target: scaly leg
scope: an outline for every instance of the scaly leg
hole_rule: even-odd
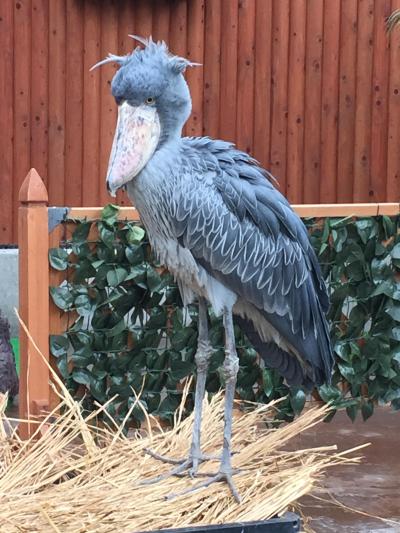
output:
[[[225,309],[223,316],[226,339],[225,344],[224,376],[226,385],[224,413],[224,427],[222,456],[220,465],[219,472],[215,475],[189,489],[178,494],[172,494],[168,496],[168,499],[195,491],[208,486],[217,481],[225,481],[230,488],[233,495],[239,504],[241,500],[239,494],[234,484],[232,477],[234,473],[231,463],[231,447],[232,425],[233,405],[237,375],[239,367],[239,361],[236,350],[234,332],[232,313],[230,309]]]
[[[212,352],[212,348],[209,341],[207,311],[207,303],[202,297],[199,301],[198,340],[198,346],[195,359],[197,370],[197,375],[195,395],[194,418],[191,448],[187,459],[171,459],[147,449],[146,452],[153,457],[164,462],[180,465],[170,471],[143,483],[154,483],[173,475],[178,475],[188,469],[191,477],[195,476],[197,472],[199,464],[203,461],[213,457],[204,456],[201,452],[200,444],[201,438],[201,425],[203,401],[205,393],[205,389],[208,365]]]

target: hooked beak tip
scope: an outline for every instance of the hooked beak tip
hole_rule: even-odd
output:
[[[106,184],[107,190],[110,195],[110,196],[115,197],[116,197],[116,189],[112,188],[110,185],[109,181],[107,180]]]

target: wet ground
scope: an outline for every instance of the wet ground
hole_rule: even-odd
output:
[[[338,413],[331,422],[320,425],[299,436],[297,440],[299,447],[306,447],[336,444],[339,450],[348,449],[363,443],[370,442],[371,446],[360,451],[365,458],[361,464],[348,466],[335,467],[327,471],[325,486],[332,495],[343,504],[372,515],[378,516],[398,522],[397,524],[391,524],[352,512],[346,511],[338,506],[307,497],[302,499],[304,515],[311,517],[310,526],[318,533],[365,533],[369,532],[384,533],[400,533],[400,412],[394,412],[387,408],[378,408],[373,416],[364,423],[361,418],[352,423],[345,413]],[[322,498],[330,498],[326,493]]]
[[[393,412],[389,408],[376,408],[375,414],[365,423],[361,418],[352,423],[345,413],[338,413],[330,423],[323,423],[300,435],[294,444],[298,448],[313,447],[336,444],[339,450],[348,449],[370,441],[371,445],[357,453],[365,457],[361,464],[337,467],[328,470],[324,485],[331,495],[344,505],[363,512],[398,522],[394,524],[368,517],[355,512],[351,512],[326,501],[322,502],[308,496],[301,500],[303,515],[310,518],[310,526],[317,533],[400,533],[400,412]],[[13,406],[8,412],[9,416],[17,416],[17,407]],[[329,499],[328,493],[320,495],[325,499]]]

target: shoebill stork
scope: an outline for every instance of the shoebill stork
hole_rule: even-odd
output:
[[[186,68],[196,66],[188,60],[170,54],[166,44],[133,37],[143,44],[127,56],[110,55],[95,66],[115,61],[120,67],[113,78],[111,87],[118,109],[118,120],[106,179],[109,191],[113,194],[120,188],[126,188],[128,196],[137,208],[155,254],[175,277],[185,305],[197,301],[199,306],[196,391],[193,436],[188,459],[170,472],[177,473],[187,469],[193,477],[203,457],[200,447],[201,417],[208,363],[212,350],[208,336],[208,305],[222,318],[225,331],[225,357],[223,369],[226,384],[223,445],[219,472],[200,486],[207,485],[216,480],[226,480],[235,497],[239,498],[232,479],[231,452],[232,412],[239,361],[235,346],[234,327],[235,323],[245,333],[267,365],[280,373],[289,385],[309,387],[329,381],[333,359],[325,313],[328,307],[328,296],[322,275],[305,227],[282,194],[275,188],[273,178],[255,160],[230,143],[205,137],[197,138],[182,137],[182,129],[191,112],[191,96],[183,74]]]

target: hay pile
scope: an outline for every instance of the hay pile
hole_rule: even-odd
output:
[[[325,407],[309,409],[293,423],[274,430],[266,429],[266,423],[277,403],[262,405],[244,414],[236,410],[233,432],[233,466],[241,470],[235,477],[235,484],[242,498],[241,505],[236,503],[226,485],[214,484],[206,489],[166,501],[165,496],[181,492],[197,481],[186,477],[169,477],[154,485],[142,485],[141,481],[152,478],[170,470],[171,466],[160,462],[146,454],[146,449],[175,457],[185,457],[189,448],[193,417],[183,418],[185,399],[190,383],[185,388],[181,406],[176,413],[174,428],[164,431],[153,418],[144,413],[146,420],[145,429],[127,438],[110,418],[110,427],[99,427],[93,424],[100,414],[107,415],[106,404],[84,418],[79,407],[43,356],[21,320],[20,322],[35,350],[49,368],[58,387],[60,405],[40,422],[36,422],[37,430],[29,441],[21,441],[5,416],[6,396],[0,397],[0,532],[77,533],[133,532],[194,525],[266,519],[283,512],[299,498],[317,486],[327,468],[334,465],[358,462],[361,458],[347,455],[363,447],[336,454],[336,446],[293,451],[283,448],[297,435],[320,422],[329,410]],[[218,394],[210,401],[204,400],[202,441],[204,454],[220,454],[223,428],[223,394]],[[210,461],[200,467],[204,472],[216,471],[219,463]],[[137,396],[130,410],[141,405]]]
[[[236,411],[233,444],[234,452],[233,465],[243,470],[234,479],[243,500],[241,505],[236,504],[225,484],[216,484],[206,489],[168,501],[163,498],[169,494],[181,491],[197,481],[186,478],[168,478],[154,485],[139,485],[140,480],[151,478],[171,468],[146,454],[145,448],[150,447],[157,452],[177,457],[185,457],[190,442],[192,417],[182,420],[182,409],[177,412],[175,429],[164,431],[157,427],[156,421],[148,417],[145,430],[128,438],[117,428],[95,428],[91,423],[104,408],[84,419],[77,404],[64,389],[61,404],[63,415],[49,414],[37,428],[41,438],[22,442],[14,432],[10,437],[4,413],[6,398],[0,404],[0,531],[9,533],[25,531],[34,532],[131,532],[192,525],[264,519],[282,512],[303,495],[311,491],[328,466],[359,460],[347,458],[347,453],[334,453],[334,447],[289,451],[282,449],[292,438],[319,422],[326,413],[326,408],[311,408],[294,422],[275,430],[262,429],[274,406],[261,406],[245,414]],[[204,452],[212,454],[219,453],[223,426],[223,395],[215,395],[211,401],[204,403],[203,432]],[[217,470],[218,462],[201,465],[208,472]]]

